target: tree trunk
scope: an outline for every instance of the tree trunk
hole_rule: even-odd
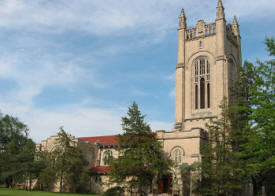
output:
[[[33,189],[32,188],[32,177],[30,172],[29,177],[29,190]]]
[[[6,179],[5,182],[6,188],[10,188],[10,184],[8,179]]]
[[[259,188],[261,187],[257,182],[257,180],[253,179],[252,178],[253,188],[253,196],[258,196]]]
[[[61,174],[60,181],[60,192],[63,192],[63,176]]]

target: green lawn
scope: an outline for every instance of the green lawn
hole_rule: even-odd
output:
[[[0,188],[0,196],[99,196],[101,195],[88,194],[84,194],[66,193],[56,193],[41,191],[28,191],[24,190],[12,189]]]

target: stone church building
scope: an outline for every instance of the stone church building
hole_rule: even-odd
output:
[[[202,144],[206,137],[207,131],[204,124],[210,119],[218,117],[221,112],[219,106],[224,97],[230,97],[230,87],[238,75],[242,61],[241,56],[241,40],[239,26],[235,16],[232,24],[226,22],[224,8],[221,0],[219,0],[217,6],[216,15],[216,19],[213,23],[207,24],[203,20],[199,20],[195,27],[187,28],[187,18],[183,9],[182,10],[179,17],[178,36],[178,62],[176,66],[176,85],[175,108],[175,121],[174,128],[170,131],[166,131],[162,130],[156,131],[158,140],[162,142],[164,150],[169,156],[173,160],[178,164],[185,163],[201,162],[201,150]],[[100,182],[104,182],[108,180],[108,166],[104,162],[104,157],[109,156],[117,157],[117,153],[113,147],[119,144],[115,136],[103,136],[99,137],[85,137],[76,139],[97,146],[97,151],[90,170],[91,176],[91,192],[99,193],[109,188],[108,186],[102,186]],[[182,190],[173,186],[171,182],[173,178],[181,178],[174,167],[175,173],[168,177],[158,184],[158,193],[167,194],[177,194],[182,195]],[[46,146],[47,139],[41,143]]]

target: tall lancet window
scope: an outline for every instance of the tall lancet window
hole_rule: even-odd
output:
[[[198,61],[196,61],[195,66],[195,109],[198,109]]]
[[[194,80],[194,105],[195,109],[201,109],[210,108],[211,99],[210,92],[210,64],[206,57],[200,57],[195,61],[194,68],[193,76]]]
[[[200,80],[200,108],[203,109],[205,108],[205,79],[202,77]]]
[[[232,89],[234,85],[234,78],[235,68],[234,63],[232,59],[229,59],[228,64],[228,88],[229,104],[233,103],[232,102]]]
[[[207,73],[206,77],[207,85],[207,107],[210,108],[210,65],[208,60],[207,62]]]
[[[228,77],[229,87],[232,87],[234,84],[234,67],[235,69],[234,64],[232,59],[229,59],[228,64]]]

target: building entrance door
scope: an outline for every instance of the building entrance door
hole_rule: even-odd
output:
[[[172,193],[172,175],[168,175],[164,176],[160,179],[158,181],[158,194],[165,193]]]

